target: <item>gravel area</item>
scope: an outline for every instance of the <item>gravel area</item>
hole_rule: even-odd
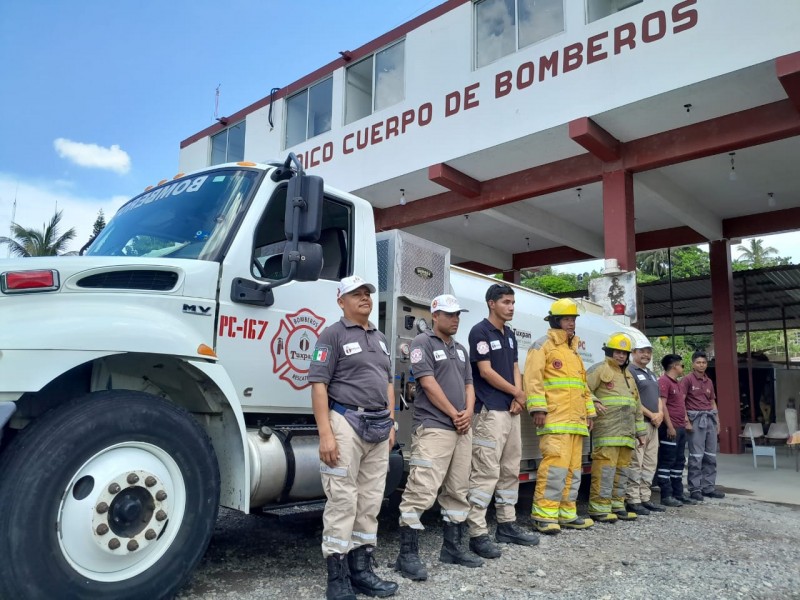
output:
[[[482,598],[577,598],[618,600],[643,598],[676,599],[800,598],[800,505],[776,505],[732,496],[722,500],[708,500],[701,505],[678,508],[630,522],[597,525],[587,531],[565,531],[554,537],[543,537],[537,548],[502,545],[504,555],[475,570],[438,563],[441,530],[436,513],[429,511],[423,520],[427,530],[420,536],[420,551],[431,575],[426,582],[409,582],[386,566],[398,553],[397,515],[387,508],[381,515],[378,552],[378,575],[401,582],[395,598],[435,600]],[[187,600],[280,598],[284,600],[325,598],[325,569],[320,552],[321,520],[318,515],[282,520],[221,510],[215,534],[200,566],[178,597]],[[518,506],[519,522],[528,526],[532,489],[527,485]]]

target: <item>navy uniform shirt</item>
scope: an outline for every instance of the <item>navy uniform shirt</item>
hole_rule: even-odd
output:
[[[504,326],[502,331],[497,328],[486,318],[473,327],[469,334],[469,349],[476,397],[475,412],[479,413],[484,405],[489,410],[509,410],[513,396],[495,388],[481,377],[479,371],[477,363],[481,361],[489,360],[493,370],[514,386],[514,366],[518,359],[518,348],[514,333],[508,326]]]
[[[659,385],[658,380],[654,373],[646,368],[641,368],[631,363],[628,368],[636,383],[642,405],[650,411],[656,414],[659,410]],[[645,420],[650,421],[646,416]]]
[[[430,329],[418,335],[412,342],[410,357],[412,373],[417,380],[426,376],[433,376],[447,398],[457,411],[463,411],[466,407],[466,385],[473,382],[468,353],[464,347],[453,339],[447,344]],[[432,403],[421,384],[418,384],[414,404],[413,426],[415,429],[420,425],[430,428],[456,430],[455,426],[450,418]]]
[[[327,383],[329,399],[340,403],[353,405],[368,409],[382,409],[388,407],[388,384],[391,380],[389,351],[385,336],[370,322],[367,329],[343,317],[337,322],[323,330],[316,345],[309,370],[308,381],[312,383]]]

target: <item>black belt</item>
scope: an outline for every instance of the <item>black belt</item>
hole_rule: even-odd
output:
[[[340,403],[336,401],[329,401],[329,408],[341,414],[342,414],[347,410],[372,413],[377,412],[385,411],[385,408],[366,408],[355,405]]]

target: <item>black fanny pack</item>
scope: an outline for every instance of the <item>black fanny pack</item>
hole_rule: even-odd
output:
[[[369,412],[365,411],[354,410],[336,402],[331,402],[330,408],[336,412],[341,414],[361,439],[368,443],[378,443],[386,441],[388,439],[393,428],[393,421],[387,408]]]

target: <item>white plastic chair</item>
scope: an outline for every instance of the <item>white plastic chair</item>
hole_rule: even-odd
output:
[[[776,422],[770,424],[768,431],[766,435],[766,439],[786,443],[786,441],[789,437],[789,428],[787,423]]]
[[[771,456],[773,460],[773,468],[777,469],[776,447],[772,446],[757,445],[754,434],[755,433],[754,428],[751,428],[749,436],[750,438],[752,447],[754,464],[754,468],[758,469],[757,462],[757,456]],[[758,425],[758,429],[763,436],[763,428],[759,422]]]

